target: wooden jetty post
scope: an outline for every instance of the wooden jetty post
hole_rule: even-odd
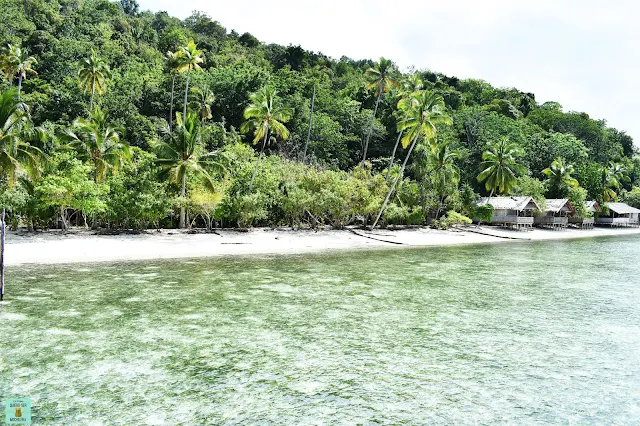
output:
[[[3,301],[4,297],[5,284],[4,263],[5,236],[5,209],[3,206],[2,211],[0,218],[0,301]]]

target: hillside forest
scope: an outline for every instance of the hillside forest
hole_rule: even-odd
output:
[[[488,214],[474,206],[479,196],[529,195],[543,203],[544,198],[570,198],[579,216],[589,214],[581,207],[584,200],[621,200],[640,208],[640,158],[630,136],[583,112],[565,111],[558,102],[537,103],[535,95],[512,88],[498,88],[482,80],[457,78],[426,69],[400,70],[391,59],[332,58],[294,45],[265,44],[249,33],[229,31],[213,18],[196,11],[183,21],[162,12],[141,11],[134,0],[0,0],[0,71],[0,201],[13,228],[40,229],[86,227],[114,229],[248,227],[255,226],[330,227],[434,224],[443,227]]]

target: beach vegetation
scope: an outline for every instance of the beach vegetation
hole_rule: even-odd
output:
[[[3,0],[0,37],[0,139],[0,200],[14,226],[30,229],[84,227],[89,216],[96,227],[123,229],[157,228],[282,226],[300,228],[436,224],[440,227],[466,223],[460,216],[490,221],[490,206],[476,208],[477,198],[498,195],[527,195],[542,205],[545,198],[569,198],[580,216],[583,201],[623,200],[639,205],[640,158],[631,136],[586,113],[566,110],[557,102],[538,102],[534,94],[511,88],[499,88],[479,79],[464,79],[424,69],[399,70],[391,59],[334,58],[293,45],[265,44],[249,33],[239,35],[200,11],[180,20],[162,12],[141,11],[136,1],[85,0],[81,2]]]

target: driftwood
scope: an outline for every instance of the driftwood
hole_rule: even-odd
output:
[[[374,240],[391,244],[400,245],[404,245],[404,243],[393,241],[386,240],[372,237],[372,236],[361,234],[351,229],[346,229],[350,232],[358,236]]]

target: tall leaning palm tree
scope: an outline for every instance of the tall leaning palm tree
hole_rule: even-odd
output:
[[[121,140],[118,130],[108,124],[108,114],[97,106],[89,115],[89,119],[79,118],[74,121],[72,128],[67,129],[63,132],[62,139],[68,142],[70,146],[78,152],[79,158],[94,163],[94,182],[103,182],[109,170],[114,173],[129,159],[131,155],[129,146]]]
[[[401,99],[404,97],[410,97],[414,93],[419,91],[423,89],[424,85],[422,80],[416,72],[402,82],[402,88],[398,94]],[[402,130],[398,132],[397,140],[395,144],[393,150],[387,169],[387,173],[386,180],[388,183],[390,176],[392,167],[395,160],[395,156],[403,134]],[[402,115],[403,113],[406,120],[406,112],[399,111]]]
[[[156,148],[157,156],[157,163],[161,170],[161,174],[180,186],[182,200],[186,199],[186,188],[188,173],[195,173],[200,177],[209,190],[215,191],[215,183],[204,166],[219,165],[215,160],[216,152],[206,153],[204,145],[202,131],[202,122],[196,112],[189,112],[184,120],[181,114],[177,113],[176,122],[177,126],[170,139],[159,143]],[[180,209],[180,228],[186,228],[186,209],[183,202]]]
[[[241,126],[241,133],[247,133],[253,130],[254,136],[253,144],[258,144],[262,139],[262,145],[259,157],[253,172],[249,188],[250,193],[270,132],[286,141],[290,133],[284,124],[292,118],[292,111],[288,108],[284,106],[276,96],[277,92],[272,86],[265,86],[250,96],[251,101],[244,111],[244,116],[246,120]]]
[[[87,59],[82,60],[80,64],[80,68],[78,72],[79,84],[84,91],[91,93],[89,111],[93,111],[93,103],[95,94],[103,94],[106,90],[106,81],[110,75],[110,70],[106,62],[99,57],[93,48],[91,54]]]
[[[169,130],[170,132],[173,124],[173,109],[174,103],[175,85],[175,81],[177,73],[182,65],[182,58],[179,52],[174,52],[168,51],[165,56],[166,62],[167,67],[172,77],[171,93],[170,98],[169,125]]]
[[[365,77],[368,82],[365,89],[369,90],[373,89],[376,96],[376,100],[370,124],[365,141],[363,151],[362,164],[366,160],[368,148],[377,112],[382,95],[388,91],[397,84],[393,77],[394,72],[396,68],[393,62],[383,57],[381,57],[379,62],[365,71]]]
[[[428,143],[434,142],[437,132],[437,126],[451,124],[451,119],[446,113],[444,100],[441,95],[428,91],[420,91],[407,98],[401,99],[398,105],[399,109],[406,111],[406,118],[398,124],[398,130],[403,131],[404,135],[402,142],[403,148],[409,148],[400,170],[392,183],[377,217],[370,229],[374,229],[383,213],[399,179],[403,174],[410,156],[418,141],[425,141]]]
[[[20,98],[22,81],[27,78],[28,75],[37,75],[37,73],[32,67],[37,64],[37,60],[33,56],[29,56],[26,50],[19,47],[9,44],[8,47],[5,59],[7,76],[11,83],[16,76],[18,80],[18,89],[17,94],[19,100]]]
[[[570,188],[579,186],[578,182],[572,175],[574,171],[574,167],[571,165],[566,163],[564,159],[560,157],[553,161],[550,166],[541,172],[547,177],[549,184],[549,192],[548,196],[552,198],[563,198],[567,196],[568,189]]]
[[[180,48],[178,54],[181,60],[178,69],[181,72],[186,72],[187,74],[184,99],[183,117],[187,117],[187,108],[190,77],[191,71],[201,69],[200,65],[204,62],[203,52],[197,48],[196,44],[192,39],[187,45]]]
[[[487,190],[491,191],[489,198],[495,193],[501,194],[510,192],[516,184],[516,175],[526,173],[526,168],[517,161],[522,155],[522,151],[515,143],[511,143],[507,138],[503,138],[497,143],[489,147],[482,155],[483,160],[480,165],[480,173],[477,178],[479,182],[484,182]]]
[[[17,171],[22,170],[34,175],[37,172],[39,163],[42,153],[39,149],[27,143],[21,136],[22,127],[28,122],[29,118],[26,106],[18,100],[16,89],[10,89],[4,92],[0,92],[0,175],[7,177],[9,187],[15,186]]]

